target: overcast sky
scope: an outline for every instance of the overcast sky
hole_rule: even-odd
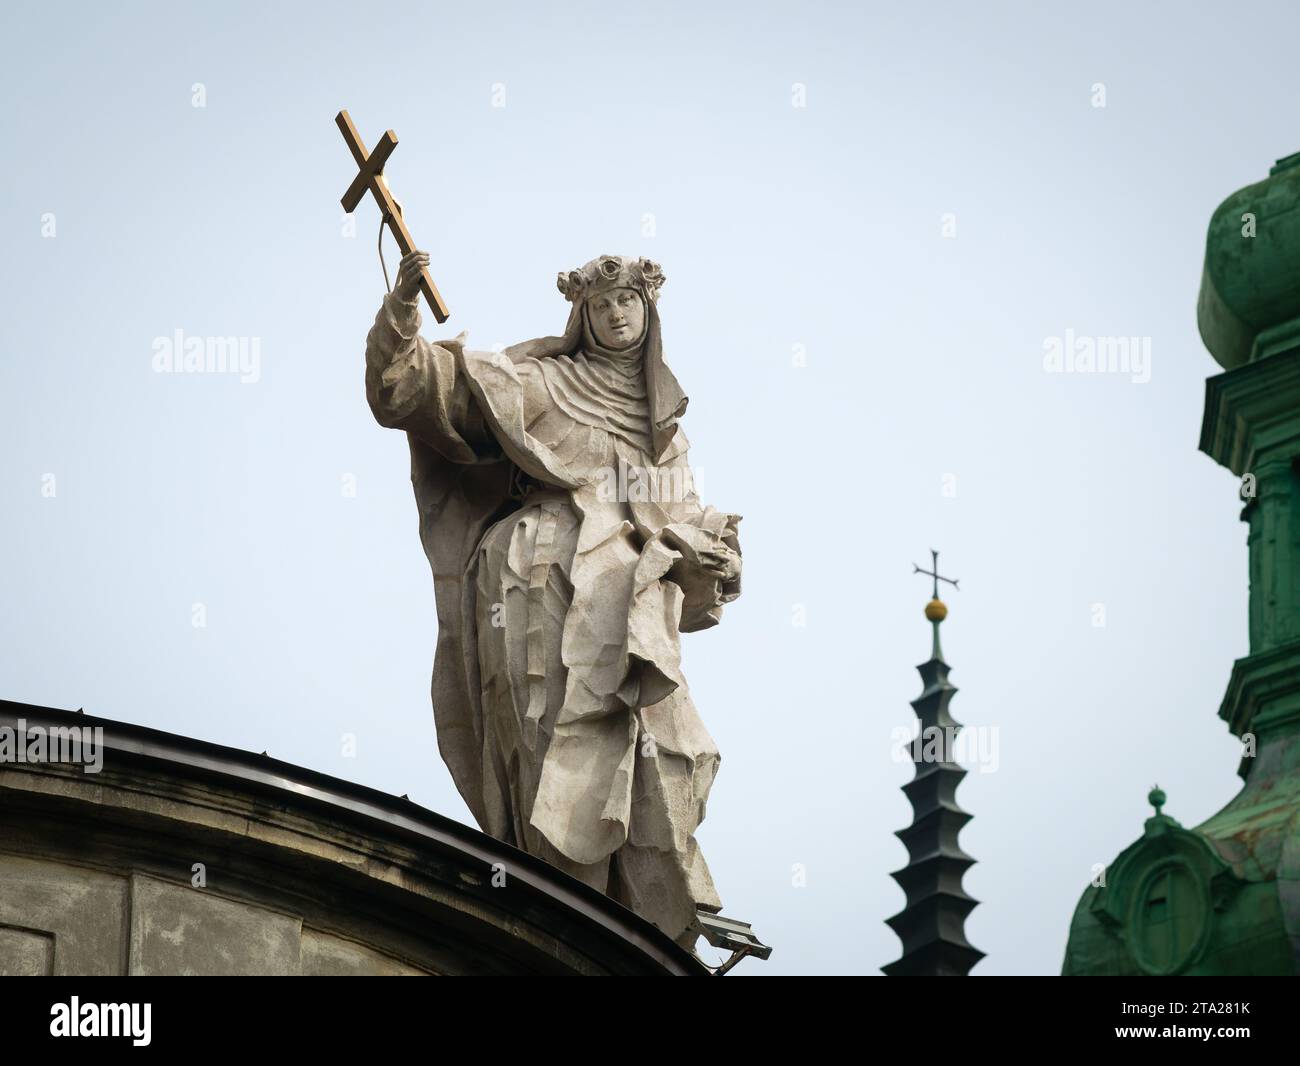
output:
[[[890,736],[910,723],[931,634],[921,612],[931,589],[910,567],[940,548],[942,571],[960,579],[943,639],[959,692],[951,710],[987,744],[964,783],[972,942],[988,954],[975,974],[1059,973],[1072,911],[1092,872],[1140,835],[1153,782],[1168,792],[1167,814],[1194,826],[1233,797],[1238,746],[1216,715],[1234,659],[1246,653],[1246,546],[1233,477],[1197,451],[1205,377],[1217,372],[1194,321],[1206,226],[1215,205],[1299,147],[1295,9],[1286,4],[480,4],[292,5],[8,5],[0,18],[3,162],[0,353],[0,697],[90,712],[259,752],[387,791],[469,822],[436,748],[428,691],[436,625],[430,575],[418,541],[405,438],[374,424],[363,396],[364,339],[385,289],[375,249],[378,213],[367,200],[349,231],[338,202],[354,170],[333,118],[345,106],[369,144],[390,127],[401,140],[386,173],[453,315],[430,339],[466,331],[480,349],[561,331],[568,312],[554,276],[609,251],[660,261],[665,354],[692,400],[685,422],[705,501],[743,515],[744,592],[718,628],[684,638],[685,676],[724,758],[700,838],[728,913],[749,922],[776,953],[738,973],[873,973],[900,953],[885,922],[904,902],[889,874],[907,859],[893,832],[911,821]],[[255,374],[156,373],[155,351],[181,337],[244,337]],[[1059,342],[1133,337],[1128,372],[1049,372],[1043,360]]]

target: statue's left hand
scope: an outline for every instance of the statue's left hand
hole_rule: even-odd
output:
[[[700,554],[700,561],[703,568],[724,583],[734,580],[739,575],[741,567],[741,560],[739,555],[728,547],[715,551],[707,551]]]

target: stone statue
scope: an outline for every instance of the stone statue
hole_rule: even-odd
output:
[[[712,627],[740,590],[739,517],[701,504],[695,491],[681,425],[688,400],[663,358],[657,300],[665,276],[651,260],[605,255],[559,277],[558,287],[572,305],[563,336],[538,338],[495,353],[466,350],[465,335],[433,344],[420,336],[419,285],[429,257],[418,250],[403,258],[395,288],[384,300],[367,340],[366,397],[379,424],[408,432],[423,546],[433,571],[439,632],[431,689],[440,749],[460,792],[483,830],[547,861],[618,900],[689,948],[697,907],[716,912],[722,906],[695,837],[720,757],[700,719],[680,670],[679,633]]]

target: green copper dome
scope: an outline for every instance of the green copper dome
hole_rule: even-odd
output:
[[[1197,310],[1198,324],[1203,341],[1218,363],[1229,370],[1300,341],[1300,210],[1300,153],[1279,160],[1266,179],[1230,195],[1213,213],[1208,232],[1204,268]]]

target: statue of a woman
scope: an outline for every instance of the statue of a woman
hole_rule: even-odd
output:
[[[465,801],[484,831],[540,857],[608,894],[689,946],[697,907],[716,911],[722,906],[695,838],[720,755],[700,720],[680,670],[679,633],[711,627],[740,589],[739,517],[701,505],[692,483],[681,419],[688,402],[663,358],[656,302],[664,277],[657,263],[605,255],[559,277],[559,289],[573,303],[564,335],[533,340],[498,353],[466,351],[464,336],[432,344],[419,336],[419,274],[428,256],[408,254],[367,338],[367,401],[380,424],[408,432],[422,541],[433,571],[439,629],[432,693],[440,750]]]

